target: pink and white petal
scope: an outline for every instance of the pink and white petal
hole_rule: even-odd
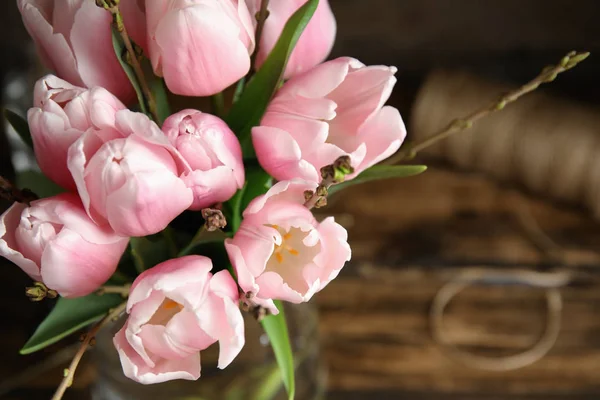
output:
[[[200,3],[178,10],[170,12],[163,17],[159,23],[156,31],[156,40],[162,56],[162,72],[167,86],[174,94],[198,96],[208,96],[219,92],[234,83],[247,73],[250,67],[250,59],[248,50],[239,38],[240,28],[216,7],[204,3]]]
[[[347,241],[348,236],[346,230],[340,225],[336,223],[333,217],[328,217],[320,223],[318,230],[321,236],[321,253],[316,256],[314,262],[322,268],[322,273],[320,277],[321,285],[319,290],[326,286],[329,282],[337,276],[343,267],[351,258],[351,249]]]
[[[78,196],[72,193],[63,193],[52,197],[44,199],[44,207],[36,208],[32,209],[32,216],[40,220],[46,220],[53,223],[63,225],[63,229],[69,229],[76,232],[85,240],[93,244],[111,244],[122,241],[123,237],[117,235],[107,226],[100,226],[94,223],[86,213]]]
[[[364,64],[354,58],[346,57],[339,58],[325,62],[291,79],[282,86],[279,93],[283,93],[293,95],[298,95],[309,98],[320,98],[325,97],[339,86],[346,78],[350,71],[364,67]]]
[[[278,128],[263,126],[252,128],[252,138],[257,157],[262,167],[272,176],[281,181],[296,178],[301,178],[314,181],[318,181],[318,174],[316,169],[311,165],[302,159],[302,152],[298,144],[289,133]]]
[[[291,180],[283,181],[278,182],[269,189],[267,193],[252,200],[244,211],[243,216],[246,218],[252,214],[259,213],[271,199],[276,198],[280,201],[284,201],[299,204],[304,204],[304,192],[307,190],[313,190],[319,185],[314,181],[310,181],[299,179],[295,179]]]
[[[230,330],[229,335],[223,335],[219,337],[219,351],[218,368],[223,369],[229,365],[235,358],[239,354],[245,343],[245,337],[244,333],[245,329],[244,324],[244,320],[237,303],[228,298],[224,298],[224,310]]]
[[[367,152],[363,161],[355,169],[362,171],[380,162],[394,154],[400,147],[406,136],[406,129],[400,114],[396,108],[390,106],[386,106],[366,121],[360,128],[358,132],[358,139],[365,143]]]
[[[275,272],[271,271],[267,271],[255,279],[260,289],[256,296],[267,299],[275,299],[282,300],[297,304],[304,301],[303,293],[301,293],[293,289],[283,280],[282,276]],[[302,290],[307,290],[308,286]]]
[[[172,345],[188,354],[206,349],[211,345],[217,341],[205,332],[201,327],[195,313],[184,309],[173,316],[166,326],[165,333],[167,338]]]
[[[48,112],[44,112],[38,108],[31,108],[28,113],[28,120],[37,161],[40,168],[49,178],[62,187],[71,190],[75,190],[76,186],[68,169],[66,161],[69,147],[82,135],[81,131],[65,126],[64,120],[60,116]]]
[[[34,97],[33,106],[41,108],[52,99],[60,103],[71,99],[84,92],[86,89],[73,85],[66,81],[52,74],[48,74],[37,81],[34,86]]]
[[[119,189],[107,196],[106,217],[109,223],[116,233],[123,236],[145,236],[159,232],[165,228],[171,221],[185,210],[189,208],[193,200],[193,195],[191,190],[185,186],[184,182],[167,170],[158,171],[138,172],[129,177],[126,183]],[[164,196],[166,192],[170,196]]]
[[[324,0],[319,2],[317,9],[298,41],[287,63],[285,74],[285,78],[288,79],[296,75],[306,71],[324,61],[330,53],[333,46],[336,34],[336,21],[328,2]],[[275,2],[275,5],[286,2]]]
[[[194,353],[196,351],[187,351],[178,347],[172,343],[170,339],[166,334],[166,327],[162,325],[145,324],[140,329],[139,333],[136,334],[142,341],[145,351],[152,355],[154,360],[158,360],[159,357],[173,360],[176,359],[180,359]]]
[[[329,135],[329,124],[324,120],[317,118],[309,118],[301,116],[268,111],[264,116],[261,122],[262,126],[276,127],[285,131],[296,141],[303,152],[310,151],[315,147],[326,142]]]
[[[13,205],[0,216],[0,256],[4,257],[18,266],[34,280],[38,282],[42,280],[39,266],[31,260],[24,257],[22,253],[19,251],[15,236],[15,232],[20,223],[21,215],[27,206],[23,204],[14,202]]]
[[[156,31],[159,23],[169,10],[170,3],[162,1],[158,1],[146,0],[145,4],[146,24],[147,34],[148,52],[154,71],[158,76],[162,76],[161,56],[160,49],[156,41]]]
[[[114,337],[113,342],[119,354],[124,374],[129,378],[143,384],[148,384],[159,383],[177,379],[192,380],[197,380],[200,376],[200,356],[199,352],[184,358],[175,360],[159,360],[153,367],[146,364],[140,355],[136,353],[132,346],[128,342],[124,332],[126,328],[124,326]]]
[[[55,290],[64,297],[78,297],[87,295],[96,290],[110,278],[116,269],[119,261],[128,244],[128,239],[124,238],[112,244],[102,245],[93,244],[83,240],[79,234],[64,228],[54,239],[48,243],[42,255],[41,270],[42,279],[47,286]]]
[[[237,301],[239,299],[239,295],[237,285],[235,281],[227,270],[222,270],[213,275],[210,281],[209,285],[211,292],[218,296],[222,298],[228,298],[233,301]]]
[[[105,88],[119,98],[126,102],[133,100],[134,96],[134,91],[114,52],[111,27],[112,18],[110,14],[97,6],[95,2],[85,1],[75,16],[74,22],[70,36],[74,55],[77,61],[78,70],[82,80],[87,87],[101,86]],[[94,42],[94,46],[89,45]]]
[[[127,31],[128,35],[132,38],[134,42],[142,48],[145,54],[148,54],[148,49],[146,25],[146,16],[144,12],[144,0],[131,0],[127,1],[120,2],[120,8]]]
[[[220,166],[207,171],[195,170],[181,176],[181,178],[185,185],[193,191],[193,202],[190,207],[191,210],[199,210],[230,199],[238,189],[238,185],[236,180],[234,171],[230,167],[224,166]]]
[[[106,225],[107,221],[103,216],[91,208],[91,201],[85,179],[85,168],[91,158],[105,142],[98,136],[94,130],[91,129],[87,131],[76,141],[69,147],[67,157],[67,165],[75,183],[84,208],[90,217],[99,225]]]
[[[389,97],[396,82],[394,75],[397,70],[395,67],[375,66],[368,66],[355,71],[348,74],[344,82],[327,96],[331,99],[338,105],[335,123],[339,130],[353,132],[355,132],[358,126],[382,107]]]
[[[309,98],[298,95],[290,95],[284,93],[276,96],[269,104],[267,112],[280,113],[290,115],[294,115],[314,119],[324,120],[328,121],[335,118],[337,105],[334,101],[324,97],[320,98]],[[267,123],[261,123],[264,125],[272,125]]]
[[[202,298],[207,287],[212,267],[212,263],[210,259],[206,257],[194,255],[181,257],[163,262],[152,268],[148,269],[138,276],[131,287],[128,305],[129,307],[148,298],[153,291],[171,294],[180,290],[185,290],[187,285],[197,285],[196,291],[199,298]]]
[[[250,271],[243,256],[241,249],[234,243],[232,239],[226,239],[224,244],[230,261],[231,262],[236,274],[240,288],[245,292],[257,293],[258,289],[255,283],[254,277]]]
[[[60,2],[55,1],[46,3],[54,3],[54,8],[51,14],[52,16],[52,25],[55,33],[61,34],[68,39],[70,31],[73,25],[75,16],[76,13],[81,6],[84,0],[72,0],[68,1]]]
[[[274,250],[275,242],[270,234],[270,230],[276,232],[276,230],[261,225],[255,226],[246,220],[241,225],[232,242],[241,250],[242,256],[245,261],[244,265],[255,278],[263,272],[267,262]]]
[[[79,74],[74,55],[65,38],[62,34],[54,33],[52,27],[33,2],[21,0],[18,4],[22,14],[25,27],[34,40],[41,56],[46,66],[55,71],[57,75],[77,86],[84,86],[83,82]]]
[[[96,87],[91,90],[90,97],[91,102],[90,111],[90,115],[91,123],[98,129],[115,129],[116,121],[116,112],[126,108],[124,104],[117,98],[105,89],[100,87]]]

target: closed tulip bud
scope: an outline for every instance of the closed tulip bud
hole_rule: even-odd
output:
[[[147,23],[149,42],[149,53],[155,73],[164,77],[167,86],[173,93],[191,96],[206,96],[218,93],[244,76],[250,68],[250,56],[254,49],[254,30],[251,16],[244,0],[146,0]]]
[[[34,91],[34,107],[28,111],[28,118],[36,159],[42,172],[56,183],[66,189],[75,191],[76,187],[75,183],[67,166],[67,156],[69,147],[87,131],[92,130],[104,137],[114,135],[115,115],[117,111],[126,108],[119,100],[105,89],[98,87],[89,90],[74,86],[63,80],[52,75],[48,75],[37,82]]]
[[[102,86],[126,103],[135,98],[135,92],[120,64],[114,50],[111,31],[112,17],[110,13],[96,5],[96,1],[80,0],[18,0],[18,6],[26,28],[36,44],[38,52],[46,66],[58,76],[75,85],[88,88]],[[142,47],[146,47],[145,20],[144,15],[135,0],[121,1],[120,6],[128,32],[135,42]]]
[[[43,282],[47,288],[55,290],[61,295],[67,297],[77,297],[86,295],[96,290],[109,279],[116,269],[119,261],[128,243],[128,239],[117,235],[107,227],[99,227],[87,215],[78,197],[73,194],[62,194],[57,196],[33,201],[29,207],[20,203],[13,204],[0,218],[0,255],[15,263],[34,280]]]

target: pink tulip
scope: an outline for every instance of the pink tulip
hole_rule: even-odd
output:
[[[166,261],[143,273],[137,278],[132,286],[127,306],[129,318],[113,340],[120,357],[124,373],[129,378],[144,384],[158,383],[175,379],[197,380],[200,375],[200,352],[218,341],[220,348],[218,367],[223,369],[233,361],[244,345],[244,321],[237,304],[239,296],[236,283],[227,271],[221,271],[213,275],[210,271],[213,265],[209,258],[193,255]]]
[[[284,77],[288,79],[312,68],[326,59],[332,49],[336,34],[336,21],[329,4],[328,0],[320,0],[315,13],[299,39],[288,61]],[[269,15],[265,22],[260,42],[258,54],[256,59],[257,67],[261,66],[274,47],[281,34],[286,23],[295,11],[307,2],[307,0],[275,0],[270,2],[268,7]],[[248,7],[253,15],[259,11],[262,0],[246,0]]]
[[[233,238],[225,240],[225,246],[238,278],[239,285],[247,294],[251,293],[255,302],[277,313],[271,300],[278,299],[298,303],[307,301],[336,277],[346,262],[350,260],[351,251],[347,241],[347,231],[329,217],[319,223],[304,205],[304,190],[315,190],[316,184],[299,180],[278,182],[265,194],[253,200],[243,213],[244,218],[239,229]]]
[[[100,225],[108,223],[118,234],[125,236],[144,236],[156,233],[164,229],[173,219],[193,203],[193,192],[179,176],[190,169],[156,124],[144,114],[121,109],[115,116],[115,130],[109,135],[100,135],[95,131],[89,130],[69,148],[68,165],[73,176],[84,205],[90,216]]]
[[[103,87],[127,103],[134,98],[134,91],[114,52],[111,29],[112,17],[109,12],[97,6],[94,0],[18,0],[18,4],[25,26],[35,42],[39,53],[46,66],[54,71],[60,77],[77,86],[90,87]],[[125,23],[131,37],[142,47],[146,46],[144,16],[136,1],[128,0],[120,3]]]
[[[74,86],[63,80],[52,75],[48,75],[36,83],[34,93],[34,107],[28,111],[28,120],[34,146],[34,150],[38,164],[45,175],[61,186],[69,190],[76,190],[75,183],[67,167],[67,155],[69,147],[88,130],[93,130],[99,133],[109,134],[114,128],[115,113],[125,107],[117,98],[104,89],[99,87],[88,90]]]
[[[254,32],[251,16],[244,0],[146,0],[146,7],[150,57],[156,74],[164,77],[167,86],[173,93],[192,96],[206,96],[215,94],[236,82],[248,72],[250,65],[250,55],[254,49]]]
[[[87,215],[76,195],[72,194],[63,194],[35,201],[29,207],[20,203],[14,203],[0,218],[0,255],[15,263],[34,280],[43,282],[49,287],[65,297],[77,297],[86,295],[96,290],[109,279],[116,269],[121,256],[128,245],[128,238],[124,238],[105,228],[98,227]]]
[[[241,148],[237,138],[224,121],[212,115],[193,110],[184,110],[171,116],[165,120],[162,129],[171,143],[188,163],[192,171],[183,178],[194,191],[194,202],[190,209],[198,210],[226,200],[230,199],[236,191],[244,185],[244,171]]]
[[[348,179],[395,153],[405,138],[406,131],[398,109],[383,105],[387,100],[396,81],[394,77],[397,68],[380,66],[365,66],[353,58],[339,58],[325,63],[289,80],[278,92],[270,104],[259,126],[252,129],[253,142],[260,165],[277,180],[286,180],[298,177],[315,182],[320,181],[320,168],[333,163],[340,156],[349,155],[355,171]]]

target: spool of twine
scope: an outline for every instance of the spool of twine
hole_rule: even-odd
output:
[[[577,104],[537,93],[533,93],[474,124],[471,129],[459,133],[427,149],[425,154],[442,158],[461,168],[483,172],[500,179],[518,183],[533,191],[550,198],[586,207],[596,218],[600,217],[600,111]],[[512,88],[488,82],[465,73],[438,71],[431,74],[420,89],[413,107],[411,132],[414,140],[420,140],[445,127],[450,121],[464,116],[490,103]]]

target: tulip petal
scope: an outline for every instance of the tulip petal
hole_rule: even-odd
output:
[[[217,93],[234,83],[246,74],[250,67],[249,51],[239,39],[240,28],[218,8],[203,2],[167,13],[158,24],[155,35],[161,53],[162,71],[167,86],[173,93],[182,95],[207,96]]]
[[[119,234],[125,236],[144,236],[156,233],[166,228],[171,221],[192,204],[193,198],[192,191],[186,187],[183,181],[167,170],[145,172],[138,172],[129,177],[126,183],[120,188],[107,196],[106,216],[112,228]],[[165,196],[166,192],[170,196]]]
[[[111,27],[112,18],[110,14],[91,1],[85,1],[76,14],[70,35],[73,51],[76,57],[78,69],[85,86],[90,87],[98,86],[106,88],[111,93],[127,102],[134,98],[134,91],[114,52]],[[89,43],[94,43],[93,47]]]
[[[406,129],[399,112],[396,108],[390,106],[386,106],[368,120],[359,128],[358,139],[366,143],[366,156],[357,169],[361,171],[370,167],[389,157],[399,149],[406,136]]]
[[[20,223],[21,215],[26,205],[16,202],[0,216],[0,255],[17,265],[35,281],[41,281],[42,279],[39,267],[36,263],[29,259],[24,257],[22,253],[18,251],[18,247],[15,236],[15,232]]]
[[[341,57],[318,65],[306,73],[296,76],[285,84],[279,91],[280,94],[291,95],[298,95],[309,98],[320,98],[325,97],[342,83],[346,78],[350,71],[364,67],[364,64],[354,58],[346,57]]]
[[[197,352],[184,358],[173,360],[165,359],[161,359],[152,367],[146,364],[130,345],[125,335],[125,326],[115,336],[113,340],[119,355],[125,376],[133,380],[143,384],[149,384],[165,382],[173,379],[196,380],[200,377],[200,353]]]
[[[311,181],[319,181],[319,176],[317,170],[302,158],[302,153],[298,144],[289,133],[281,129],[265,126],[252,128],[252,138],[257,157],[262,167],[271,175],[280,180],[285,180],[299,177]]]
[[[39,53],[45,64],[51,69],[57,72],[59,76],[77,86],[84,86],[83,82],[77,69],[77,65],[74,55],[65,38],[62,34],[54,32],[52,27],[39,8],[36,1],[32,0],[19,0],[18,4],[22,15],[24,24],[27,30],[34,40]]]
[[[41,267],[41,273],[44,283],[49,287],[55,290],[65,297],[78,297],[86,295],[96,290],[111,277],[117,267],[119,261],[128,244],[128,238],[123,238],[112,244],[99,245],[87,242],[77,233],[68,229],[63,229],[54,239],[48,243],[42,255]]]

